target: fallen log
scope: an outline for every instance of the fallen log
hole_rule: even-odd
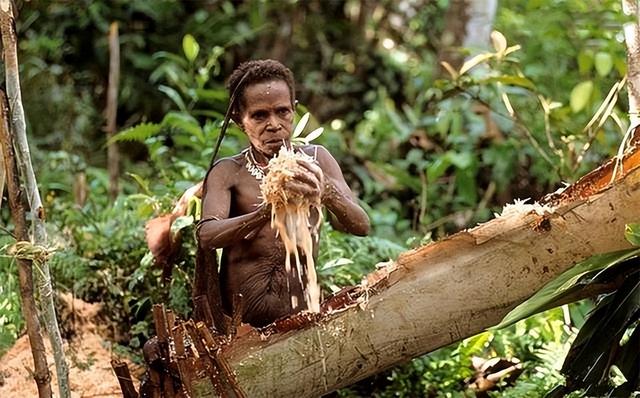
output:
[[[365,277],[361,285],[347,288],[324,301],[320,313],[299,313],[258,330],[247,325],[230,327],[230,333],[222,336],[216,328],[204,297],[197,298],[199,322],[176,320],[173,314],[160,306],[153,308],[158,342],[144,355],[151,366],[148,381],[141,386],[141,396],[182,396],[185,392],[192,397],[219,395],[225,397],[313,397],[336,390],[410,359],[475,334],[498,323],[506,313],[532,295],[545,284],[573,265],[593,255],[628,248],[629,244],[624,237],[625,224],[640,221],[640,150],[637,143],[622,159],[613,159],[560,192],[548,195],[538,203],[508,205],[495,219],[442,240],[402,254],[394,261]]]
[[[628,151],[623,160],[613,160],[590,173],[563,191],[548,195],[536,206],[514,206],[495,219],[442,240],[402,254],[396,261],[366,277],[362,285],[342,292],[324,302],[321,314],[300,313],[262,329],[240,334],[218,354],[228,363],[246,396],[307,397],[317,396],[351,384],[407,360],[477,333],[499,322],[509,310],[525,300],[556,276],[578,262],[596,254],[628,248],[629,244],[624,238],[624,224],[640,221],[640,151],[637,147]]]

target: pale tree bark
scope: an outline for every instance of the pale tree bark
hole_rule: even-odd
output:
[[[497,8],[497,0],[452,0],[445,16],[445,28],[441,37],[439,60],[447,62],[457,70],[461,66],[464,59],[461,49],[469,50],[471,57],[480,51],[486,51],[490,44],[490,37]]]
[[[623,11],[625,15],[633,17],[633,20],[624,24],[624,33],[627,50],[627,69],[628,85],[627,83],[629,104],[630,126],[636,126],[640,124],[640,25],[640,21],[638,13],[638,5],[636,0],[622,0]]]
[[[21,97],[17,51],[17,39],[15,29],[14,11],[12,7],[12,2],[8,0],[0,0],[0,25],[1,29],[9,110],[11,117],[11,131],[13,135],[13,145],[15,149],[18,168],[31,215],[33,234],[29,240],[33,247],[46,248],[47,238],[44,222],[44,210],[38,188],[31,160],[26,131],[26,126]],[[56,316],[50,272],[46,259],[42,261],[33,261],[37,271],[36,277],[45,325],[53,349],[60,396],[66,398],[70,396],[68,380],[68,369]]]
[[[640,150],[636,146],[625,155],[621,174],[613,178],[616,161],[612,160],[560,193],[548,195],[537,209],[508,212],[491,221],[438,242],[401,254],[395,262],[367,277],[364,284],[327,300],[320,315],[299,314],[274,324],[261,332],[252,330],[241,334],[221,351],[221,359],[227,362],[246,396],[295,397],[313,397],[343,387],[405,361],[477,333],[499,322],[511,309],[531,296],[545,284],[578,262],[593,255],[631,247],[624,237],[625,224],[640,221]]]
[[[105,114],[107,122],[106,127],[107,138],[108,140],[116,134],[116,129],[118,97],[118,92],[120,73],[120,51],[119,44],[118,23],[114,22],[110,25],[109,38],[109,51],[110,57],[107,99]],[[110,143],[108,146],[107,160],[109,177],[109,196],[114,201],[119,192],[119,186],[118,182],[119,172],[119,151],[116,143]]]
[[[473,52],[482,51],[486,51],[490,46],[490,36],[493,29],[493,25],[497,9],[497,0],[469,0],[467,3],[468,12],[467,10],[468,17],[465,29],[465,35],[462,41],[463,46]]]
[[[32,262],[26,259],[17,259],[22,311],[25,320],[32,354],[34,361],[34,369],[33,376],[37,386],[39,398],[50,398],[52,395],[50,382],[51,378],[48,368],[46,357],[46,351],[39,322],[33,288],[33,281]],[[29,236],[26,221],[26,212],[22,200],[24,196],[21,186],[9,123],[9,115],[8,106],[4,92],[0,91],[0,141],[2,145],[4,168],[7,173],[7,182],[8,200],[15,227],[15,240],[20,241],[29,241]]]

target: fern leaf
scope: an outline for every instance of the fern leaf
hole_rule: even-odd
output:
[[[161,124],[151,123],[142,123],[122,131],[112,137],[107,141],[106,145],[110,145],[117,142],[134,141],[140,142],[144,143],[145,140],[155,135],[159,132],[161,128]]]

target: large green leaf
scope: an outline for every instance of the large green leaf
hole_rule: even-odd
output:
[[[572,90],[570,96],[570,105],[573,112],[576,113],[580,111],[586,107],[590,99],[593,92],[594,86],[593,81],[585,81],[576,85]]]
[[[608,75],[611,71],[613,67],[613,60],[612,56],[608,53],[604,52],[598,52],[595,56],[595,68],[599,75],[603,77]]]
[[[534,314],[557,306],[557,303],[570,294],[574,293],[576,288],[580,288],[584,285],[577,285],[583,277],[592,272],[598,272],[618,264],[626,260],[636,257],[640,254],[640,248],[636,249],[630,249],[597,255],[590,258],[576,265],[546,285],[529,299],[518,306],[508,313],[500,323],[490,329],[499,329],[513,324]]]
[[[587,396],[604,396],[608,391],[613,389],[609,384],[608,376],[609,367],[620,357],[622,352],[619,347],[620,340],[626,329],[637,320],[640,307],[640,281],[635,273],[634,277],[628,278],[622,286],[614,293],[606,297],[596,308],[580,331],[567,355],[561,372],[566,375],[569,384],[573,389],[586,388]],[[637,353],[636,347],[627,347]],[[626,375],[630,377],[637,378],[637,375]]]
[[[200,47],[198,43],[192,35],[188,34],[183,37],[182,44],[184,53],[187,59],[192,62],[197,58],[199,51]]]

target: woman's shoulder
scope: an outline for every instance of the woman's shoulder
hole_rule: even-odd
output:
[[[307,155],[315,159],[313,160],[318,160],[328,155],[330,156],[329,152],[324,146],[317,144],[306,144],[295,147]]]

